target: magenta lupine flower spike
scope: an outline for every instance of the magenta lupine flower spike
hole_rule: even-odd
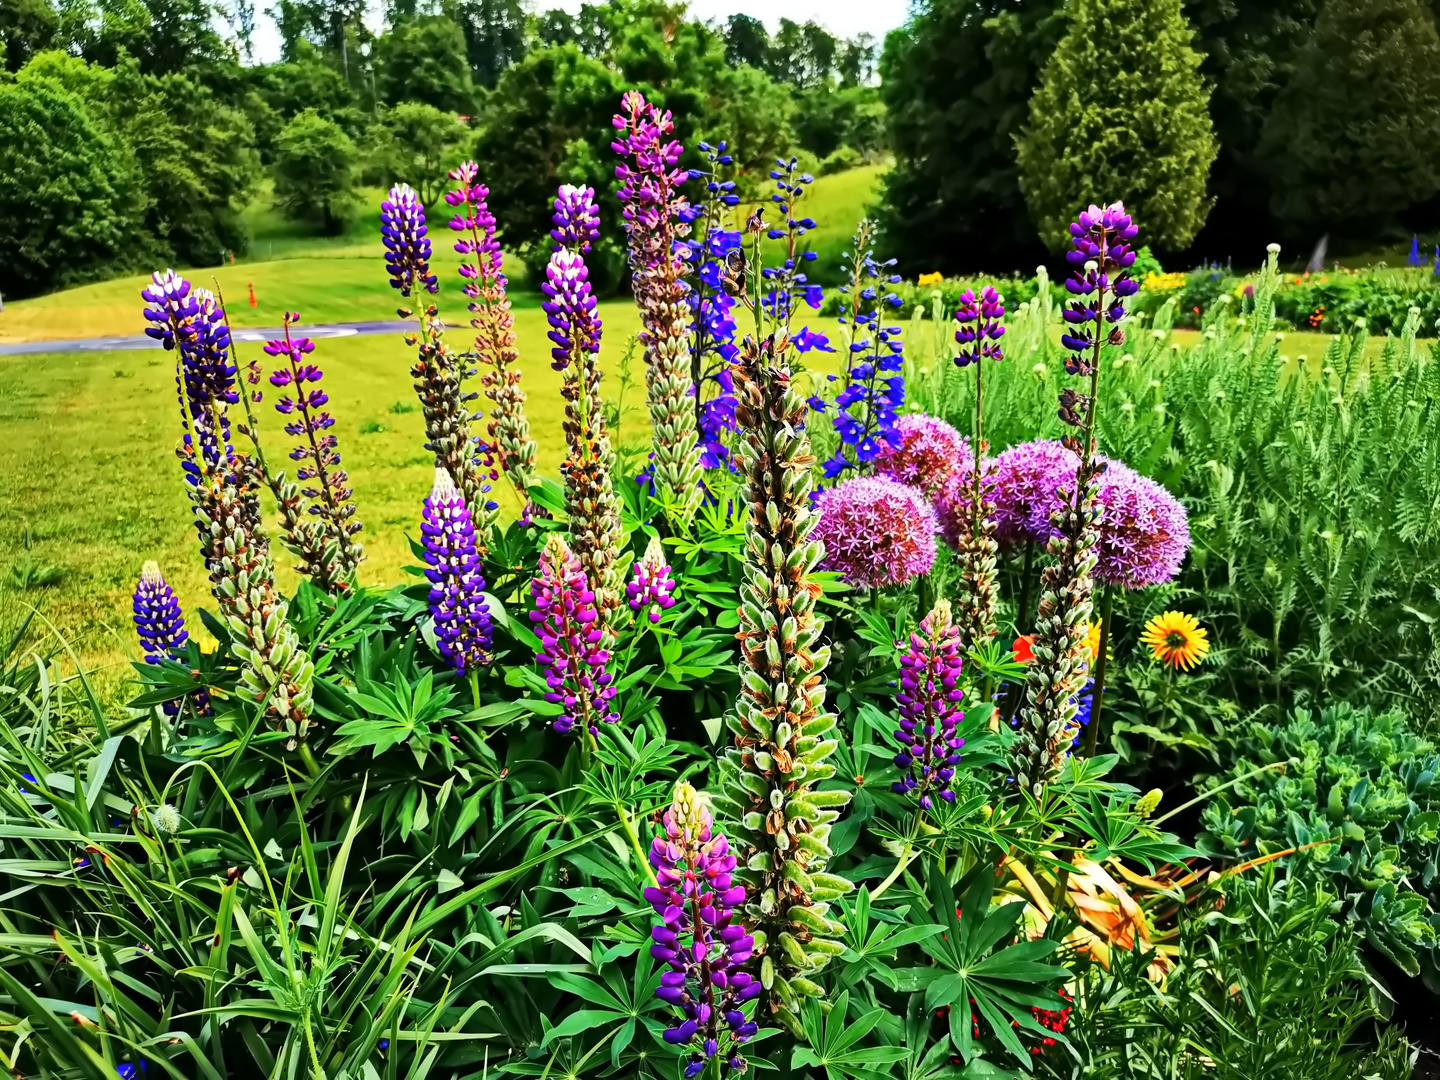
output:
[[[737,1048],[757,1032],[758,1024],[745,1018],[740,1006],[760,995],[761,983],[739,969],[750,960],[755,944],[738,919],[747,891],[732,880],[737,861],[724,834],[714,830],[712,817],[689,782],[676,785],[673,801],[663,816],[664,835],[653,839],[650,858],[658,883],[643,892],[663,922],[652,929],[651,955],[667,966],[655,995],[680,1009],[685,1019],[662,1033],[666,1043],[694,1048],[683,1073],[686,1078],[696,1077],[719,1052],[721,1039],[729,1035],[725,1052],[730,1069],[740,1073],[747,1067]]]
[[[439,290],[438,279],[430,270],[431,244],[429,240],[424,207],[414,190],[407,184],[402,183],[392,187],[381,205],[381,221],[382,241],[386,249],[385,260],[392,288],[399,289],[403,297],[410,297],[418,287],[433,294]]]
[[[651,539],[642,558],[635,563],[633,579],[626,587],[629,605],[636,614],[645,608],[649,621],[653,624],[659,624],[663,612],[674,605],[673,591],[676,585],[659,539],[655,537]]]
[[[182,611],[173,591],[164,578],[156,561],[146,561],[143,566],[133,597],[134,622],[146,661],[153,664],[174,657],[183,652],[188,638]]]
[[[583,259],[578,253],[563,249],[552,254],[541,289],[546,299],[541,304],[551,328],[547,335],[552,342],[552,368],[563,372],[576,352],[598,353],[601,339],[601,322],[596,314],[597,302],[588,280],[588,270]]]
[[[424,505],[421,528],[427,566],[425,573],[431,584],[428,598],[439,649],[443,656],[462,676],[490,663],[493,630],[471,514],[447,470],[437,467],[433,489]]]
[[[955,319],[959,325],[955,333],[955,340],[961,347],[955,359],[956,365],[962,367],[982,359],[1000,360],[1004,357],[1000,340],[1006,330],[999,320],[1006,314],[1001,296],[994,288],[987,286],[977,296],[973,290],[966,290],[960,297]]]
[[[538,575],[531,587],[536,609],[529,614],[542,644],[536,658],[545,669],[547,685],[546,701],[562,705],[564,711],[552,722],[556,731],[564,735],[578,727],[598,737],[598,723],[616,723],[620,716],[610,707],[616,691],[608,665],[610,653],[602,648],[603,632],[596,603],[579,559],[572,553],[558,533],[551,533],[541,554]]]
[[[290,326],[299,319],[296,312],[284,313],[284,338],[265,342],[262,350],[270,356],[283,358],[284,366],[272,371],[269,382],[282,390],[274,409],[287,418],[285,434],[302,440],[288,455],[298,463],[296,477],[300,484],[311,483],[300,492],[314,502],[309,511],[324,524],[327,545],[334,544],[334,562],[338,564],[338,586],[352,581],[359,563],[363,558],[363,549],[353,536],[363,528],[354,518],[355,506],[332,430],[335,420],[324,408],[329,402],[327,393],[318,387],[324,372],[309,359],[314,350],[314,342],[307,338],[291,338]]]
[[[899,727],[894,733],[902,748],[893,761],[904,775],[891,788],[900,795],[917,792],[921,808],[932,809],[932,794],[953,803],[955,798],[951,783],[964,741],[957,733],[963,695],[958,683],[963,665],[959,629],[953,621],[950,602],[941,599],[911,635],[908,649],[900,657],[900,686],[896,699],[900,708]]]
[[[550,234],[556,245],[578,253],[587,253],[599,234],[599,217],[594,188],[586,186],[562,185],[554,202],[553,228]]]
[[[1062,338],[1063,345],[1076,354],[1066,360],[1066,369],[1072,375],[1090,374],[1091,362],[1083,353],[1096,347],[1098,329],[1107,321],[1112,327],[1109,336],[1110,344],[1121,345],[1125,337],[1119,325],[1127,315],[1122,300],[1137,293],[1139,286],[1128,274],[1137,257],[1129,242],[1138,234],[1138,228],[1119,202],[1104,208],[1093,205],[1069,226],[1074,249],[1066,254],[1067,262],[1075,269],[1065,283],[1067,291],[1076,298],[1062,313],[1068,327]],[[1111,300],[1106,304],[1105,296],[1108,291]],[[1094,297],[1085,301],[1079,297]]]

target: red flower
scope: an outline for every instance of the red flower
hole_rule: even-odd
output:
[[[1012,647],[1015,659],[1021,663],[1031,663],[1034,658],[1033,649],[1034,635],[1021,635],[1015,639]]]

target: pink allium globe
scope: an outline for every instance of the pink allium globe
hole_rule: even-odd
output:
[[[812,535],[823,542],[826,551],[820,565],[824,569],[839,572],[847,583],[861,588],[903,584],[930,570],[936,557],[936,517],[921,491],[886,477],[856,477],[822,492],[817,499],[819,519]]]
[[[953,548],[958,548],[963,523],[968,523],[972,516],[972,490],[973,460],[967,459],[949,476],[934,498],[934,509],[939,533],[946,543]],[[981,467],[988,467],[993,458],[983,458]]]
[[[903,484],[918,488],[930,499],[936,498],[960,468],[973,460],[973,453],[968,439],[943,420],[922,413],[901,416],[895,423],[895,443],[884,443],[874,462],[877,472],[888,476]]]
[[[1176,576],[1191,542],[1186,511],[1180,502],[1162,485],[1119,462],[1110,461],[1099,479],[1098,499],[1104,509],[1099,525],[1100,536],[1094,576],[1106,583],[1134,590],[1169,581]]]
[[[1073,493],[1079,458],[1058,441],[1038,440],[1011,447],[995,458],[994,490],[991,499],[994,505],[993,517],[996,524],[995,538],[1002,548],[1013,548],[1029,540],[1044,545],[1054,531],[1050,522],[1051,514],[1061,508],[1057,492],[1062,488]]]

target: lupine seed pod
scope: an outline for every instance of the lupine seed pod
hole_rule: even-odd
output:
[[[616,168],[628,245],[633,290],[641,316],[648,403],[653,432],[653,482],[656,493],[687,519],[704,497],[694,400],[696,391],[689,363],[691,312],[682,243],[689,230],[688,202],[679,187],[689,178],[689,170],[676,167],[684,148],[672,138],[674,127],[671,114],[647,102],[639,91],[627,91],[612,125],[621,133],[611,147],[625,160]]]
[[[1091,614],[1100,516],[1096,482],[1105,465],[1097,458],[1094,433],[1102,344],[1123,345],[1124,299],[1138,288],[1128,273],[1136,258],[1130,244],[1138,231],[1120,203],[1103,209],[1092,205],[1070,229],[1075,248],[1066,258],[1075,269],[1065,287],[1076,299],[1065,311],[1064,347],[1076,351],[1065,361],[1068,374],[1090,377],[1088,394],[1066,387],[1059,394],[1061,420],[1078,431],[1065,437],[1065,444],[1078,458],[1073,490],[1061,491],[1061,509],[1051,517],[1056,532],[1047,545],[1053,561],[1042,573],[1033,647],[1035,659],[1027,669],[1026,700],[1012,752],[1012,766],[1017,785],[1038,797],[1059,771],[1076,734],[1077,699],[1087,678],[1087,639]]]
[[[474,261],[462,261],[459,270],[472,315],[471,326],[476,330],[475,349],[479,362],[487,369],[481,379],[484,394],[492,403],[487,431],[501,470],[515,490],[527,519],[536,511],[529,497],[529,488],[535,481],[536,444],[530,433],[525,407],[527,398],[520,386],[521,373],[515,366],[518,354],[501,248],[495,236],[497,222],[487,203],[489,188],[477,182],[478,164],[469,160],[448,173],[458,186],[444,196],[449,205],[457,209],[449,228],[463,235],[455,241],[454,250]]]
[[[264,708],[267,722],[290,736],[290,748],[306,736],[310,722],[314,668],[287,616],[288,605],[275,587],[273,567],[263,535],[248,522],[245,498],[231,477],[206,473],[191,494],[209,540],[209,562],[216,567],[215,595],[231,634],[231,648],[241,664],[238,692]]]
[[[566,403],[563,427],[569,453],[561,466],[573,551],[584,567],[607,633],[614,630],[615,616],[623,601],[617,567],[623,526],[611,474],[613,457],[605,424],[598,361],[602,328],[584,260],[579,251],[562,247],[553,252],[541,287],[545,298],[542,305],[551,328],[553,367],[563,373],[562,395]],[[556,199],[557,219],[566,204]]]
[[[447,472],[437,468],[432,492],[424,504],[421,529],[427,567],[425,574],[431,584],[428,599],[440,653],[462,676],[489,664],[492,639],[492,618],[484,593],[485,588],[471,515]]]
[[[823,676],[830,650],[819,642],[824,621],[815,612],[822,587],[811,577],[824,549],[811,535],[818,514],[811,507],[813,457],[804,428],[806,401],[793,389],[784,357],[789,341],[769,337],[760,342],[747,338],[736,366],[737,419],[743,436],[738,462],[748,481],[750,506],[745,523],[745,557],[740,593],[741,692],[730,725],[736,745],[719,760],[722,790],[716,801],[741,824],[734,834],[742,852],[744,879],[755,883],[747,913],[753,929],[763,988],[762,1013],[797,1031],[800,998],[823,993],[811,977],[844,947],[836,940],[844,928],[829,915],[830,903],[852,889],[850,881],[824,872],[831,853],[828,843],[831,825],[850,798],[846,792],[815,789],[836,770],[827,760],[836,748],[834,716],[826,711]]]
[[[337,448],[337,438],[332,432],[334,418],[324,409],[329,396],[317,386],[324,374],[309,358],[315,349],[310,338],[291,338],[290,327],[298,318],[298,312],[285,312],[283,339],[267,341],[262,350],[268,355],[283,358],[283,365],[271,373],[270,383],[283,391],[275,405],[276,411],[287,418],[285,434],[303,439],[289,455],[297,464],[297,481],[313,485],[299,490],[309,502],[308,513],[319,521],[321,537],[307,536],[302,542],[302,551],[319,546],[318,556],[310,566],[316,584],[327,592],[353,587],[359,562],[363,559],[363,547],[353,537],[363,526],[354,518],[355,506]]]
[[[473,398],[462,389],[462,380],[468,372],[444,342],[444,327],[434,304],[429,304],[419,313],[420,333],[407,335],[407,342],[417,348],[417,360],[410,370],[424,415],[427,439],[426,448],[434,454],[436,467],[445,469],[471,509],[481,553],[489,549],[485,539],[494,520],[495,504],[489,498],[490,482],[500,474],[485,460],[491,450],[473,438],[470,432],[471,417],[467,402]],[[391,285],[407,298],[421,290],[436,293],[439,281],[430,271],[431,248],[423,205],[408,184],[393,186],[381,207],[382,238],[386,248],[386,263]],[[413,313],[405,307],[398,310],[405,319]]]
[[[1003,360],[1001,340],[1006,330],[1000,320],[1006,314],[1000,294],[987,285],[978,296],[970,289],[962,293],[955,319],[959,325],[954,335],[959,348],[954,362],[962,368],[974,362],[976,383],[975,431],[970,445],[973,457],[969,470],[968,514],[959,515],[956,543],[960,573],[955,616],[963,649],[968,651],[986,644],[995,635],[998,598],[996,526],[993,497],[996,479],[995,462],[982,460],[987,448],[983,430],[983,360]]]
[[[684,1020],[662,1032],[666,1043],[693,1048],[683,1074],[687,1080],[699,1075],[721,1051],[721,1038],[726,1038],[725,1058],[731,1071],[742,1072],[748,1067],[738,1048],[758,1031],[758,1024],[745,1018],[740,1006],[758,996],[762,986],[740,967],[750,960],[754,944],[738,917],[747,891],[732,879],[737,861],[724,834],[714,830],[712,817],[690,783],[677,783],[673,800],[663,817],[664,833],[653,840],[650,857],[658,883],[643,892],[663,922],[652,929],[651,956],[665,964],[655,996],[681,1010]]]

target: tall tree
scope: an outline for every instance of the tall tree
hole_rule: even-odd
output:
[[[454,22],[442,16],[413,18],[396,26],[376,42],[377,88],[382,99],[392,105],[404,101],[422,102],[452,113],[468,114],[473,108],[475,98],[464,34]]]
[[[732,14],[727,20],[725,32],[725,54],[727,63],[733,66],[747,65],[763,71],[768,71],[771,60],[771,43],[769,33],[761,20],[747,14]]]
[[[328,236],[342,232],[353,219],[356,210],[355,175],[358,153],[354,144],[341,128],[312,110],[306,110],[292,119],[279,135],[274,170],[274,187],[277,203],[295,220],[313,222]]]
[[[1369,237],[1394,222],[1401,211],[1440,192],[1440,38],[1433,15],[1419,0],[1326,0],[1309,40],[1296,59],[1294,75],[1278,98],[1264,129],[1260,154],[1271,162],[1276,179],[1271,207],[1291,233],[1312,236],[1331,229]]]
[[[1296,58],[1310,35],[1320,0],[1186,0],[1186,11],[1196,28],[1196,48],[1202,55],[1201,73],[1214,88],[1209,108],[1220,148],[1210,179],[1210,189],[1217,203],[1194,246],[1199,254],[1217,258],[1232,255],[1254,258],[1256,237],[1275,238],[1277,234],[1270,206],[1274,178],[1269,162],[1259,154],[1262,131],[1280,92],[1294,75]]]
[[[836,73],[843,86],[869,85],[875,75],[877,46],[874,37],[868,33],[863,32],[854,38],[846,41],[842,44],[836,63]]]
[[[459,24],[464,33],[468,58],[474,83],[487,88],[495,85],[504,69],[524,56],[526,48],[526,12],[520,0],[447,0],[444,9],[446,14]]]
[[[35,54],[49,47],[55,42],[60,30],[60,17],[49,0],[5,0],[0,5],[0,44],[3,48],[4,66],[12,71],[19,70]]]
[[[906,273],[1030,269],[1043,254],[1018,185],[1013,136],[1021,129],[1040,71],[1065,28],[1057,13],[1063,0],[929,0],[906,26],[888,35],[881,60],[881,91],[889,118],[889,139],[897,163],[887,176],[879,214],[883,246]]]
[[[1201,228],[1211,205],[1205,182],[1218,149],[1208,112],[1209,90],[1199,73],[1200,57],[1192,46],[1193,33],[1177,0],[1077,0],[1067,12],[1071,26],[1045,68],[1031,104],[1029,124],[1017,140],[1020,185],[1042,238],[1057,251],[1068,238],[1067,225],[1086,203],[1123,200],[1152,244],[1171,251],[1185,248]]]

